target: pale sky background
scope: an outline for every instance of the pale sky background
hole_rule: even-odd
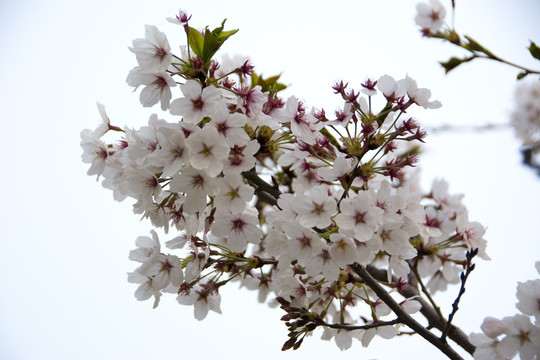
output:
[[[86,174],[88,166],[80,161],[80,130],[95,127],[100,120],[95,101],[103,102],[114,125],[140,127],[157,108],[143,109],[125,79],[136,60],[128,48],[134,38],[144,37],[144,24],[153,24],[166,33],[174,51],[185,41],[182,30],[164,20],[183,8],[193,14],[192,27],[216,26],[227,17],[227,28],[241,29],[224,45],[224,53],[250,55],[258,72],[268,76],[283,72],[282,80],[291,86],[287,92],[331,113],[340,102],[331,91],[332,82],[342,79],[357,88],[368,77],[377,78],[386,73],[400,79],[408,74],[444,103],[441,109],[414,113],[426,125],[504,123],[508,121],[517,71],[506,66],[480,60],[467,64],[446,76],[437,61],[465,53],[434,39],[422,39],[413,21],[416,1],[393,0],[369,1],[122,1],[0,0],[0,109],[2,117],[2,206],[0,220],[0,359],[15,360],[56,359],[179,359],[188,357],[232,359],[239,356],[259,359],[343,357],[359,359],[443,359],[443,355],[418,336],[387,340],[376,338],[366,350],[357,342],[343,354],[334,344],[319,340],[319,334],[304,341],[300,351],[280,352],[288,330],[279,319],[284,313],[256,302],[256,294],[230,287],[222,293],[222,315],[212,313],[202,322],[195,321],[192,308],[177,304],[173,296],[165,294],[159,307],[153,311],[151,302],[137,302],[133,294],[137,286],[128,283],[126,274],[137,266],[127,258],[137,236],[147,235],[152,226],[131,213],[132,202],[115,203],[111,193]],[[493,261],[478,261],[454,322],[467,333],[478,331],[484,316],[514,316],[516,282],[535,278],[534,262],[540,259],[540,177],[520,164],[519,144],[510,128],[479,134],[455,132],[429,135],[427,152],[421,157],[422,183],[427,187],[435,177],[445,177],[453,193],[464,193],[471,218],[487,226],[488,251]],[[457,0],[456,28],[472,36],[500,56],[539,69],[525,49],[530,39],[540,43],[540,0]],[[446,314],[458,290],[455,286],[438,298]],[[161,240],[174,238],[173,232]]]

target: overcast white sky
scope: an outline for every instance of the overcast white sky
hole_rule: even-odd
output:
[[[419,338],[375,339],[367,350],[357,343],[346,353],[316,337],[306,340],[298,352],[280,353],[287,332],[280,320],[282,312],[257,303],[255,294],[230,288],[222,294],[222,316],[212,313],[202,323],[194,320],[191,308],[178,305],[173,296],[165,296],[160,306],[152,311],[150,302],[137,302],[133,295],[136,286],[127,283],[126,273],[136,268],[127,258],[137,236],[147,234],[151,227],[131,213],[131,203],[114,203],[111,194],[86,175],[87,165],[80,162],[79,131],[93,127],[100,121],[95,102],[103,102],[114,125],[140,127],[154,110],[143,109],[124,80],[136,61],[129,49],[132,39],[144,36],[144,24],[153,24],[166,33],[173,49],[185,43],[181,29],[165,21],[182,7],[193,14],[192,26],[215,26],[227,17],[227,27],[241,29],[223,46],[226,53],[250,55],[258,72],[269,76],[282,72],[283,81],[291,85],[289,91],[312,105],[332,111],[339,103],[329,87],[340,78],[357,87],[368,77],[377,78],[385,73],[400,79],[408,74],[444,103],[441,110],[414,113],[426,125],[506,123],[512,108],[516,71],[505,66],[481,61],[472,62],[446,76],[436,62],[463,53],[435,40],[421,39],[413,20],[416,1],[207,1],[64,1],[0,0],[0,109],[2,116],[2,206],[0,220],[0,289],[0,358],[12,360],[56,359],[114,359],[183,358],[187,356],[232,358],[241,355],[259,359],[337,356],[371,359],[413,359],[420,350],[423,358],[442,358],[441,354]],[[484,316],[502,317],[515,314],[515,283],[535,277],[534,260],[540,260],[540,178],[520,164],[519,144],[510,129],[481,134],[463,133],[432,134],[428,138],[428,151],[421,157],[422,181],[426,186],[436,177],[448,178],[452,192],[464,193],[471,218],[487,226],[488,252],[494,260],[477,265],[455,320],[467,333],[478,330]],[[536,0],[457,0],[457,31],[471,35],[494,52],[513,61],[537,68],[525,49],[530,38],[540,44],[540,3]],[[453,288],[440,299],[446,313],[458,289]]]

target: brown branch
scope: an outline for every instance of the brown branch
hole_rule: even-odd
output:
[[[277,205],[277,200],[281,194],[281,191],[277,188],[267,183],[261,178],[257,175],[254,169],[250,169],[252,170],[242,172],[242,175],[252,187],[254,187],[256,194],[264,201],[271,205]]]
[[[416,278],[409,276],[409,285],[399,292],[405,297],[410,298],[414,297],[422,306],[420,311],[425,318],[427,319],[429,327],[436,328],[442,332],[446,326],[446,321],[440,318],[438,314],[429,303],[422,298],[416,287]],[[447,336],[466,351],[472,355],[477,348],[470,342],[469,338],[462,330],[452,324],[447,331]],[[379,269],[373,266],[368,265],[367,269],[372,276],[379,281],[383,282],[387,282],[387,271]],[[398,279],[394,277],[392,281],[396,283]]]
[[[407,313],[377,281],[373,278],[365,267],[355,263],[351,267],[377,295],[398,317],[401,321],[441,351],[449,358],[453,360],[463,360],[463,358],[451,347],[445,342],[425,328]]]
[[[316,319],[317,325],[323,326],[335,329],[342,329],[350,331],[353,330],[365,330],[378,327],[394,325],[403,322],[398,318],[390,321],[382,321],[370,324],[362,325],[355,325],[333,324],[329,324],[320,319]]]
[[[444,319],[439,307],[435,302],[428,290],[424,284],[418,271],[418,263],[419,257],[417,257],[413,264],[412,262],[408,262],[410,267],[416,278],[417,282],[420,286],[422,291],[426,296],[431,304],[433,308],[437,313],[438,314],[440,319]]]

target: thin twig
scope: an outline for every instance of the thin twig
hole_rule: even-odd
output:
[[[426,296],[430,302],[432,306],[442,320],[444,320],[444,317],[441,312],[439,307],[435,302],[428,290],[424,284],[419,274],[417,264],[418,266],[418,258],[417,258],[411,268],[415,277],[416,277],[416,280],[420,286],[422,291]]]
[[[507,123],[488,123],[480,125],[459,125],[445,124],[438,126],[429,128],[429,131],[433,133],[448,132],[454,132],[452,131],[461,132],[476,132],[506,129],[511,127],[511,125]]]
[[[403,322],[398,318],[390,321],[382,321],[370,324],[353,326],[355,325],[333,324],[329,324],[321,320],[317,319],[316,322],[318,325],[327,327],[335,329],[354,330],[365,330],[378,327],[394,325]]]
[[[461,297],[465,291],[465,284],[470,274],[475,268],[475,264],[472,264],[472,260],[478,253],[478,249],[474,249],[466,252],[466,257],[467,261],[466,263],[466,267],[465,271],[461,273],[460,277],[461,281],[461,285],[459,293],[456,299],[452,305],[452,311],[449,316],[448,320],[441,336],[441,340],[446,342],[446,337],[452,321],[455,315],[459,308],[459,302]]]

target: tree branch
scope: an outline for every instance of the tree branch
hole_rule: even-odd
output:
[[[356,263],[350,266],[377,295],[383,302],[389,306],[392,311],[396,314],[401,321],[441,351],[449,358],[453,360],[463,360],[463,358],[453,349],[446,343],[425,328],[407,313],[405,311],[375,279],[373,278],[365,267]]]
[[[250,169],[252,170],[242,172],[242,175],[255,190],[256,194],[264,201],[271,205],[277,205],[277,200],[281,194],[281,191],[277,188],[267,183],[261,178],[257,175],[254,169]]]
[[[408,286],[401,290],[398,289],[403,296],[407,298],[415,297],[415,300],[419,301],[422,306],[420,311],[427,320],[430,327],[436,328],[442,332],[446,326],[446,321],[440,318],[437,312],[431,307],[429,303],[422,298],[416,287],[416,278],[410,276],[409,281],[409,286]],[[470,341],[467,335],[460,329],[451,324],[447,332],[447,336],[466,351],[472,355],[476,349],[476,348]],[[386,282],[387,280],[387,271],[379,269],[373,266],[368,265],[367,269],[372,276],[379,281]],[[397,282],[398,278],[393,278],[393,282]]]
[[[437,313],[440,319],[444,319],[439,307],[437,305],[428,290],[424,284],[418,271],[418,263],[419,257],[416,257],[416,259],[413,264],[413,262],[408,261],[410,267],[415,277],[417,282],[420,286],[422,291],[426,296],[431,304],[433,308]],[[411,280],[410,277],[409,280]]]
[[[316,323],[321,326],[323,326],[335,329],[342,329],[350,331],[351,330],[365,330],[385,326],[394,325],[403,322],[399,318],[389,321],[382,321],[370,324],[362,325],[353,325],[333,324],[329,324],[321,320],[316,319]]]

